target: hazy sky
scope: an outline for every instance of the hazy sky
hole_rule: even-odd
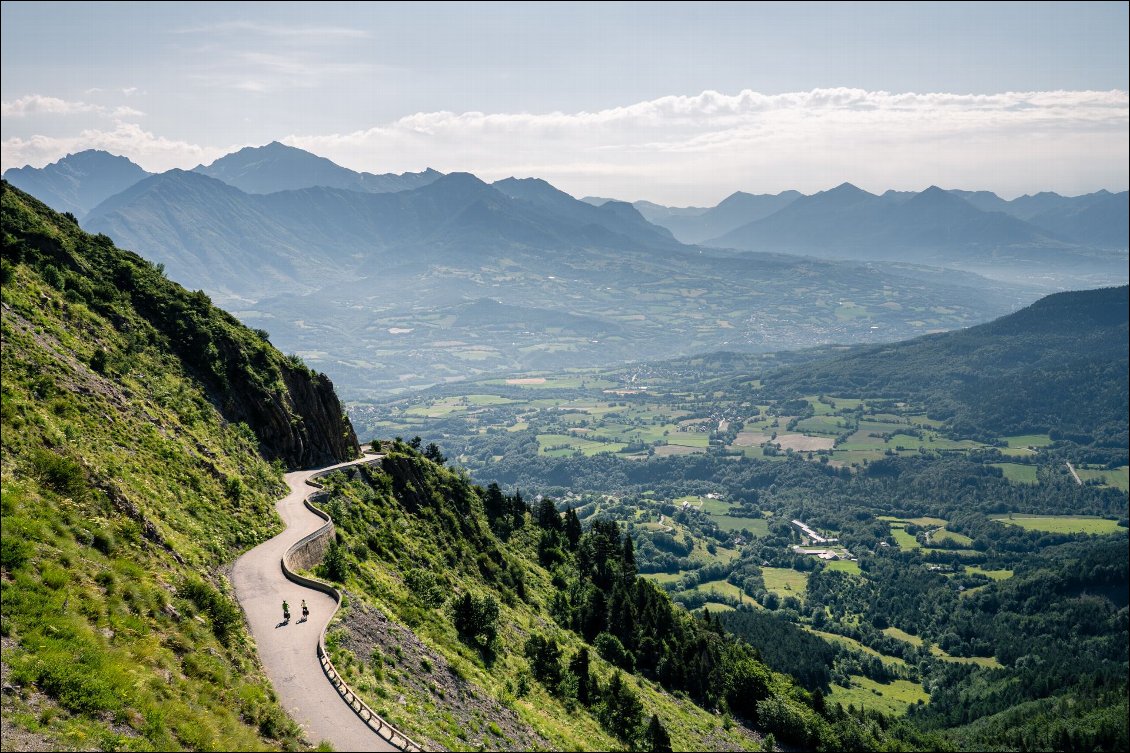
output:
[[[987,188],[1008,196],[1049,189],[1069,194],[1127,189],[1130,133],[1128,3],[545,4],[161,3],[2,3],[2,166],[42,165],[81,148],[100,148],[129,157],[151,171],[195,166],[239,147],[277,140],[314,151],[353,169],[379,172],[468,170],[490,180],[513,175],[542,177],[577,196],[591,194],[674,204],[712,204],[732,192],[818,191],[847,180],[874,191],[928,187]]]

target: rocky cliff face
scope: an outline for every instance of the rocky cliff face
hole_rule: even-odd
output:
[[[265,431],[259,435],[269,452],[290,460],[292,464],[306,467],[326,464],[354,458],[359,454],[357,437],[328,377],[324,374],[315,374],[291,368],[283,373],[292,407],[291,414],[302,417],[298,425],[279,426],[277,419],[270,427],[271,433]],[[283,431],[273,432],[276,426]]]
[[[232,326],[211,329],[211,341],[219,355],[219,361],[196,362],[193,354],[201,350],[201,343],[190,339],[177,341],[174,346],[205,385],[218,409],[229,422],[245,422],[258,437],[263,455],[270,460],[280,459],[290,468],[310,468],[349,460],[359,456],[358,442],[353,428],[327,375],[310,370],[295,357],[284,357],[268,344],[262,342],[262,335],[249,331],[224,312],[215,308]]]
[[[313,372],[284,358],[279,365],[279,378],[286,389],[264,391],[259,385],[235,375],[224,384],[212,384],[209,389],[215,391],[215,403],[227,421],[246,423],[258,437],[263,455],[270,460],[280,459],[290,468],[309,468],[350,460],[360,455],[355,432],[335,392],[331,380],[324,374]]]

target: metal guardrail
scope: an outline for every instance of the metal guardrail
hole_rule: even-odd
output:
[[[345,702],[370,729],[397,748],[408,753],[422,753],[422,748],[375,713],[347,684],[333,665],[325,648],[325,638],[328,621],[319,636],[317,647],[318,659],[327,678]],[[280,562],[284,576],[293,582],[331,596],[335,601],[334,614],[340,606],[343,597],[335,587],[321,581],[298,574],[291,569],[289,562],[292,553],[322,536],[333,535],[334,525],[331,516],[313,505],[313,499],[317,497],[324,499],[329,496],[326,492],[314,491],[304,499],[305,507],[325,521],[324,525],[301,539],[286,550]],[[316,488],[322,487],[315,479],[339,469],[320,471],[305,482]],[[379,455],[362,463],[373,463],[380,459]]]

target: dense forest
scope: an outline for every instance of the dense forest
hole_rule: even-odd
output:
[[[892,457],[871,463],[860,473],[796,459],[774,461],[706,455],[695,455],[626,462],[610,454],[583,458],[554,458],[529,454],[503,459],[493,468],[492,480],[519,488],[536,488],[559,495],[578,488],[597,493],[641,494],[649,490],[661,498],[725,491],[739,503],[744,499],[759,502],[763,509],[783,508],[807,515],[832,516],[838,521],[851,515],[843,512],[853,507],[878,514],[913,515],[934,514],[944,517],[966,513],[994,514],[1012,512],[1109,515],[1126,516],[1128,497],[1117,489],[1077,485],[1061,474],[1050,476],[1047,485],[1013,485],[995,468],[962,456],[938,458]]]

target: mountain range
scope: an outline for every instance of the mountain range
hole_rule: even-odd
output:
[[[1022,200],[1013,212],[981,209],[958,193],[933,186],[919,193],[873,195],[847,182],[833,189],[796,199],[772,215],[753,220],[709,241],[707,245],[755,250],[772,250],[809,253],[836,258],[907,258],[908,253],[921,262],[976,260],[988,254],[1045,261],[1056,256],[1095,256],[1082,247],[1126,250],[1127,193],[1106,193],[1070,198],[1049,196],[1041,210],[1029,215]],[[981,197],[982,206],[989,204]]]
[[[261,147],[247,147],[216,160],[208,166],[198,165],[193,171],[222,181],[247,193],[263,194],[318,186],[376,193],[394,192],[421,187],[439,178],[443,174],[429,168],[420,173],[388,174],[378,175],[350,170],[327,159],[276,141]]]
[[[151,174],[125,157],[117,156],[98,150],[85,150],[65,157],[42,168],[26,167],[9,169],[3,173],[3,179],[38,198],[56,211],[68,212],[80,218],[104,200],[128,188]]]
[[[334,374],[344,393],[352,398],[498,371],[587,365],[728,347],[774,350],[814,342],[865,342],[972,324],[1023,303],[1026,292],[970,275],[889,264],[882,268],[775,254],[715,254],[678,243],[667,230],[646,221],[634,206],[616,201],[593,207],[537,179],[506,179],[490,185],[467,173],[451,173],[417,189],[379,194],[320,187],[253,195],[197,172],[173,171],[145,179],[92,210],[83,221],[87,230],[103,233],[163,264],[172,278],[203,288],[248,321],[271,330],[277,343]],[[464,316],[463,305],[478,301],[475,317]]]
[[[804,195],[796,191],[790,190],[774,195],[755,195],[740,191],[733,193],[716,206],[708,208],[694,207],[679,208],[667,207],[647,201],[637,201],[632,204],[648,221],[669,229],[676,239],[684,243],[693,244],[705,243],[744,225],[775,213]],[[587,197],[582,200],[599,206],[614,200],[595,197]]]
[[[389,193],[421,187],[439,178],[443,174],[429,168],[420,173],[380,174],[354,171],[303,150],[274,142],[261,147],[246,147],[216,160],[209,165],[199,165],[191,171],[217,179],[248,194],[264,194],[319,186],[372,193]],[[3,176],[10,184],[35,196],[57,211],[70,212],[81,219],[99,204],[153,175],[128,159],[99,150],[85,150],[65,157],[42,168],[25,167],[8,169]]]
[[[196,173],[176,170],[147,178],[99,205],[83,221],[88,230],[107,234],[165,264],[172,276],[224,296],[251,300],[282,292],[307,292],[343,279],[353,279],[359,270],[370,265],[444,259],[451,249],[461,257],[490,256],[507,247],[568,249],[589,247],[632,248],[677,246],[666,231],[644,221],[628,204],[594,208],[548,186],[515,181],[494,188],[468,173],[451,173],[419,188],[393,193],[366,193],[323,186],[251,195],[222,181]]]
[[[851,353],[782,370],[765,378],[768,392],[784,395],[823,393],[845,396],[861,394],[893,396],[931,406],[931,417],[945,420],[952,429],[969,436],[1045,433],[1052,429],[1108,447],[1126,447],[1128,410],[1126,376],[1130,363],[1128,344],[1128,312],[1130,308],[1130,287],[1056,293],[1005,317],[962,330],[936,334],[894,344],[862,347]]]
[[[1127,191],[1114,194],[1105,190],[1078,196],[1063,196],[1050,191],[1006,200],[989,191],[943,190],[933,186],[922,192],[890,190],[875,196],[846,182],[835,188],[809,196],[793,191],[761,195],[736,192],[714,207],[669,207],[642,200],[633,204],[648,221],[666,227],[680,242],[717,247],[756,250],[797,251],[822,255],[881,258],[888,253],[901,254],[907,250],[960,249],[1038,244],[1068,249],[1077,246],[1124,250],[1127,245]],[[597,205],[613,200],[601,197],[585,197],[585,201]],[[961,202],[946,202],[940,193],[959,198]],[[993,214],[1019,220],[1012,223]]]
[[[9,170],[4,177],[42,187],[46,202],[70,200],[84,227],[161,264],[172,279],[205,291],[248,323],[271,329],[275,342],[335,375],[344,394],[352,399],[493,372],[594,365],[620,360],[669,357],[721,348],[767,351],[830,342],[876,342],[976,324],[1032,301],[1041,289],[1125,282],[1127,253],[1065,240],[1066,231],[1051,231],[1004,212],[979,209],[971,200],[989,206],[991,194],[961,195],[935,188],[919,193],[870,194],[849,184],[807,197],[793,190],[774,195],[734,194],[716,207],[676,209],[599,199],[578,200],[539,178],[509,178],[489,184],[468,173],[361,174],[299,149],[276,143],[237,151],[206,166],[151,175],[124,159],[93,151],[75,155],[42,169]],[[1125,210],[1125,193],[1057,201],[1053,195],[1015,205],[1049,225],[1059,211],[1059,225],[1100,238]],[[680,242],[716,234],[712,247]],[[1005,284],[960,269],[1007,279]]]

